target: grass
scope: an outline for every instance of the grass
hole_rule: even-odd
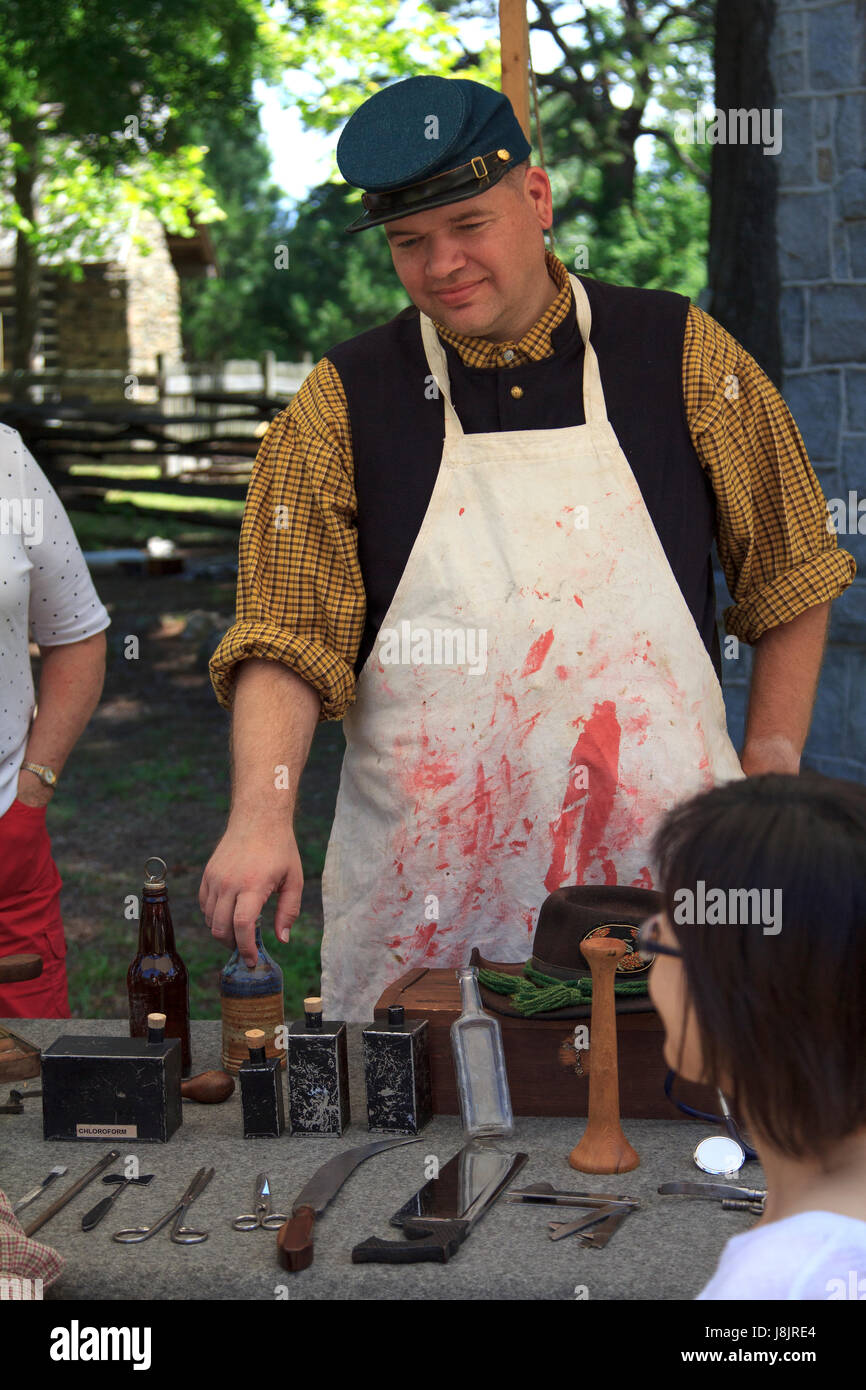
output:
[[[191,549],[213,549],[219,547],[224,553],[227,541],[227,529],[192,525],[186,520],[177,521],[167,512],[164,517],[143,515],[138,507],[125,503],[113,505],[110,512],[70,510],[69,515],[80,545],[84,551],[131,547],[143,548],[148,538],[157,534],[175,541],[178,546]]]
[[[175,511],[188,511],[192,501],[196,510],[229,516],[236,516],[240,522],[244,507],[244,502],[210,497],[198,497],[191,491],[191,495],[167,494],[152,492],[144,494],[111,489],[104,494],[104,500],[108,505],[119,504],[127,504],[137,507],[159,508],[168,513]]]
[[[129,479],[137,478],[151,480],[155,480],[163,475],[158,464],[149,465],[145,464],[138,465],[128,464],[94,464],[86,463],[78,465],[71,465],[68,471],[70,475],[82,474],[87,475],[100,475],[108,478]]]

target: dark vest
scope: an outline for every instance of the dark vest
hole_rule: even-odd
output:
[[[715,513],[714,493],[690,440],[682,393],[682,350],[689,299],[671,292],[621,287],[581,276],[592,311],[590,336],[598,358],[608,417],[636,479],[674,575],[719,677],[721,666],[712,565]],[[359,674],[375,642],[424,518],[438,473],[444,438],[444,406],[441,397],[431,395],[417,306],[411,305],[386,323],[342,343],[325,353],[339,374],[348,403],[356,488],[359,557],[367,601],[366,624],[354,671]],[[552,357],[508,368],[467,368],[456,350],[444,342],[455,409],[465,433],[570,427],[585,423],[582,396],[583,347],[573,297],[568,315],[552,335]],[[524,395],[515,401],[509,390],[521,385]]]

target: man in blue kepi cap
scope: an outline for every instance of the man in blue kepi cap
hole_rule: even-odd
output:
[[[525,961],[542,901],[562,885],[619,885],[632,908],[636,890],[654,887],[648,845],[663,812],[698,789],[767,770],[797,771],[810,720],[830,601],[851,583],[855,563],[827,529],[825,502],[785,403],[748,353],[712,319],[678,293],[614,286],[570,271],[543,243],[553,219],[551,190],[504,95],[471,80],[418,76],[377,91],[348,120],[336,150],[342,176],[365,192],[350,234],[381,225],[410,304],[391,320],[328,350],[265,435],[251,482],[241,532],[237,616],[209,664],[217,699],[233,712],[233,803],[227,828],[204,874],[199,899],[213,934],[255,959],[254,923],[271,892],[279,893],[274,928],[284,941],[300,909],[303,874],[292,826],[296,789],[318,719],[342,719],[347,745],[323,877],[322,993],[327,1017],[367,1020],[385,987],[415,967],[460,967],[476,945],[488,960]],[[740,639],[757,647],[742,763],[726,731],[711,554],[715,539],[734,602],[725,614],[728,656]]]

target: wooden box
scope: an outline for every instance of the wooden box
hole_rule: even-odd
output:
[[[518,1116],[587,1116],[591,1051],[579,1053],[583,1075],[576,1073],[577,1055],[574,1048],[574,1028],[590,1019],[561,1021],[520,1019],[491,1013],[500,1022],[513,1111]],[[416,969],[407,973],[387,988],[375,1006],[374,1019],[386,1020],[389,1005],[402,1004],[406,1019],[428,1018],[434,1114],[459,1114],[449,1028],[461,1011],[459,987],[454,969]],[[617,1014],[620,1108],[622,1118],[687,1119],[665,1095],[663,1087],[668,1068],[663,1056],[664,1029],[656,1011]],[[710,1113],[718,1113],[718,1101],[712,1089],[677,1081],[675,1095],[689,1105]]]

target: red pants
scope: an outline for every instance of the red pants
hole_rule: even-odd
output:
[[[43,957],[43,971],[39,978],[0,986],[0,1018],[69,1018],[65,957],[66,946],[60,909],[61,876],[53,859],[46,823],[47,807],[31,807],[16,799],[0,819],[0,956],[29,952]]]

